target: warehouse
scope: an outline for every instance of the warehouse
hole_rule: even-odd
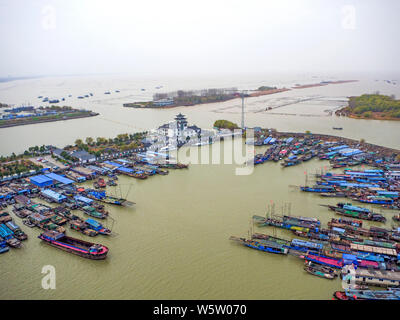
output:
[[[53,180],[49,178],[44,175],[38,175],[30,178],[30,182],[37,186],[41,188],[45,187],[50,186],[53,184]]]
[[[48,178],[63,184],[68,185],[74,183],[74,181],[63,176],[57,174],[51,173],[44,175]]]

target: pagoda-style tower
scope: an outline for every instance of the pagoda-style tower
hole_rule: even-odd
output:
[[[186,117],[180,113],[175,117],[175,120],[177,124],[177,128],[178,134],[186,129],[188,124]]]

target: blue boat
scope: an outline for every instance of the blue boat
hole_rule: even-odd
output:
[[[335,192],[335,191],[334,187],[327,186],[323,187],[316,185],[318,186],[311,187],[303,186],[305,187],[300,187],[301,190],[305,192],[309,192],[324,193],[328,193]]]
[[[111,230],[110,230],[107,228],[106,228],[101,224],[95,220],[90,218],[85,221],[85,224],[86,222],[88,228],[96,231],[101,234],[106,235],[107,235],[111,234]]]

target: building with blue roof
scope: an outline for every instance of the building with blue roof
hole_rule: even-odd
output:
[[[46,177],[61,183],[66,185],[73,184],[74,182],[74,181],[63,176],[53,173],[48,173],[50,174],[45,174]]]
[[[53,184],[53,180],[50,178],[46,177],[46,175],[39,175],[31,177],[30,178],[30,182],[37,186],[41,188],[45,187],[50,186]]]

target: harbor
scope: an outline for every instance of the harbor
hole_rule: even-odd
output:
[[[200,151],[211,148],[209,138],[194,146],[180,146],[177,155],[178,163],[142,162],[146,155],[157,156],[177,147],[170,142],[168,146],[162,143],[147,151],[140,143],[131,150],[119,150],[117,139],[111,144],[95,137],[116,137],[130,130],[124,124],[129,115],[122,110],[93,105],[99,116],[87,119],[95,124],[90,132],[75,119],[77,125],[62,124],[69,136],[59,135],[54,138],[44,135],[34,138],[36,133],[45,129],[38,123],[31,135],[22,133],[28,140],[32,137],[33,144],[17,144],[20,135],[15,135],[16,143],[6,140],[2,148],[4,157],[12,153],[6,150],[27,151],[34,155],[28,158],[32,163],[17,161],[33,173],[21,177],[29,182],[31,177],[43,175],[54,181],[52,173],[71,180],[76,189],[65,188],[62,195],[79,203],[80,196],[93,201],[94,205],[80,205],[77,209],[73,203],[48,202],[47,196],[57,196],[49,192],[41,193],[33,201],[52,208],[68,221],[61,226],[70,237],[95,244],[100,244],[108,248],[107,259],[95,261],[50,246],[37,237],[48,230],[28,226],[22,222],[31,212],[24,208],[14,212],[14,203],[4,209],[27,236],[19,249],[10,247],[1,257],[2,269],[7,270],[2,281],[13,286],[7,297],[24,298],[26,284],[40,282],[41,272],[24,266],[20,261],[34,261],[37,268],[49,260],[56,268],[58,277],[76,280],[54,293],[56,298],[71,296],[84,299],[100,298],[165,299],[199,298],[234,299],[332,299],[334,291],[343,291],[338,275],[329,281],[323,277],[331,277],[331,269],[339,270],[332,265],[322,269],[306,265],[298,256],[305,253],[297,249],[297,257],[291,254],[274,254],[233,245],[229,237],[247,238],[247,231],[253,215],[265,216],[268,205],[275,203],[277,213],[282,214],[280,205],[291,202],[293,214],[319,219],[324,230],[329,228],[328,223],[339,229],[345,227],[330,219],[351,218],[339,214],[320,204],[338,207],[338,203],[350,203],[355,206],[364,207],[386,218],[385,222],[355,218],[363,222],[361,229],[346,237],[370,235],[370,226],[392,230],[398,211],[349,199],[341,186],[320,184],[322,194],[301,191],[300,187],[313,188],[328,173],[345,175],[346,167],[358,173],[373,168],[367,163],[352,159],[330,159],[319,159],[326,147],[303,145],[304,137],[314,141],[338,140],[336,146],[346,145],[350,148],[368,152],[383,152],[389,156],[400,147],[392,137],[396,134],[395,123],[376,123],[372,131],[358,131],[358,123],[363,120],[321,118],[321,122],[312,123],[305,117],[292,119],[289,126],[282,122],[280,116],[274,116],[274,125],[261,113],[253,113],[253,107],[261,97],[248,97],[246,101],[246,122],[253,127],[257,137],[258,128],[280,127],[279,131],[270,129],[277,144],[264,145],[267,134],[260,145],[255,145],[256,155],[261,154],[274,147],[279,147],[278,161],[263,161],[255,166],[253,174],[246,176],[235,176],[235,169],[243,164],[213,165],[211,161],[207,164],[192,164],[182,161],[189,147]],[[144,118],[146,129],[155,128],[153,138],[169,130],[162,126],[166,119],[172,120],[180,113],[186,116],[189,122],[196,118],[195,125],[188,123],[188,133],[196,137],[196,128],[210,128],[215,120],[225,118],[223,114],[210,110],[218,110],[219,105],[210,102],[195,113],[189,108],[163,111],[162,119],[153,116],[153,110],[147,110],[153,119]],[[276,227],[272,229],[263,227],[254,233],[265,234],[265,230],[272,230],[273,237],[292,242],[292,231]],[[311,239],[302,237],[304,230],[299,229],[293,239],[322,241],[324,233],[307,232]],[[28,290],[33,298],[50,298],[49,292],[36,288]],[[300,148],[280,153],[285,149],[282,142],[292,137],[293,145],[300,142]],[[111,131],[102,117],[112,119],[119,132]],[[74,143],[78,138],[89,150],[81,153]],[[281,164],[294,155],[302,161],[285,166]],[[129,109],[134,124],[138,113],[146,110]],[[78,293],[73,288],[82,281],[88,284]],[[344,180],[340,183],[373,184],[377,183]],[[98,147],[110,152],[92,156]],[[224,150],[225,141],[210,141]],[[354,84],[337,84],[338,90],[346,92],[346,86]],[[238,116],[233,114],[226,118],[240,124]],[[129,144],[138,141],[131,134],[125,142]],[[20,267],[19,278],[12,271],[16,264]],[[13,175],[14,167],[8,166],[6,176]],[[98,292],[97,284],[108,288],[106,292]],[[234,104],[231,100],[220,104],[224,108]],[[291,152],[307,148],[316,152],[301,151],[296,155]],[[130,202],[130,206],[122,206],[120,199]],[[61,189],[46,187],[61,195]],[[294,90],[277,94],[294,95]],[[89,136],[93,137],[93,142],[84,140]],[[104,191],[107,199],[100,202]],[[50,227],[59,226],[54,222],[50,221]],[[367,141],[358,146],[362,137]],[[373,157],[362,161],[380,160]],[[339,259],[340,253],[330,252]],[[106,277],[99,279],[99,271]],[[115,274],[124,274],[123,280]],[[344,129],[337,132],[332,127]],[[335,193],[325,191],[335,188]],[[50,122],[48,130],[54,130]],[[100,214],[104,219],[92,216]],[[225,264],[228,258],[232,266]],[[65,145],[73,146],[64,150]]]

